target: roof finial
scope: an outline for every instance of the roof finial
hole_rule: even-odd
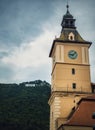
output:
[[[70,1],[67,0],[67,7],[66,5],[67,9],[67,13],[69,10],[69,6],[68,2]]]

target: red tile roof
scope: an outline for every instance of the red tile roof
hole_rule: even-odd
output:
[[[72,116],[67,122],[65,125],[69,125],[80,126],[93,126],[95,123],[95,119],[92,119],[92,115],[95,111],[95,94],[91,96],[83,99],[81,100],[78,107]]]

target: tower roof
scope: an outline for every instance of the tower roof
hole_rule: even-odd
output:
[[[75,22],[76,19],[74,19],[73,14],[72,16],[69,10],[69,6],[67,3],[67,10],[65,15],[63,15],[62,23],[61,24],[62,28],[61,32],[60,37],[55,39],[53,42],[51,50],[49,56],[51,57],[52,52],[54,47],[57,42],[58,44],[58,42],[67,44],[67,43],[82,44],[88,45],[90,48],[90,46],[92,43],[83,39],[76,29]]]
[[[65,28],[75,28],[73,29],[77,28],[75,26],[75,18],[74,20],[73,15],[70,14],[69,9],[69,5],[67,4],[66,8],[67,6],[67,11],[65,15],[63,17],[61,25],[62,26],[62,30]]]
[[[81,43],[87,42],[87,41],[83,39],[76,29],[75,23],[76,19],[75,20],[73,16],[70,12],[69,10],[69,6],[67,3],[67,7],[66,5],[67,9],[66,13],[67,14],[63,15],[62,23],[61,24],[62,28],[60,37],[58,38],[57,39],[57,40],[68,41],[79,42],[83,42]]]
[[[70,14],[69,9],[69,5],[67,4],[66,8],[67,6],[67,11],[63,18],[65,19],[66,18],[72,18],[74,17]]]

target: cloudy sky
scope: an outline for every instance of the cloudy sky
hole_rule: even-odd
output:
[[[50,82],[51,68],[51,61],[49,57],[48,57],[51,46],[53,41],[55,37],[59,37],[61,29],[60,23],[61,23],[63,15],[66,13],[66,1],[68,0],[0,0],[0,82],[11,83],[15,82],[17,83],[25,81],[29,81],[38,79],[45,80],[49,82]],[[76,23],[77,29],[83,38],[86,40],[93,42],[93,44],[90,49],[90,56],[91,72],[91,76],[92,82],[95,82],[95,57],[94,59],[95,53],[95,0],[69,0],[70,9],[71,15],[72,13],[75,19],[76,17]]]

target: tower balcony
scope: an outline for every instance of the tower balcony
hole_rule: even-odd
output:
[[[91,88],[92,87],[74,87],[76,88],[70,87],[66,87],[56,86],[58,87],[54,86],[53,87],[51,90],[51,94],[53,92],[58,92],[71,93],[92,93]]]

